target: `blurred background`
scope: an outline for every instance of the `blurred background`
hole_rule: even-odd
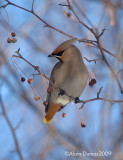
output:
[[[12,63],[11,58],[20,47],[20,52],[22,56],[34,65],[38,65],[43,73],[49,77],[53,66],[59,61],[53,58],[48,58],[48,54],[51,54],[54,49],[62,42],[70,38],[46,26],[33,15],[14,6],[9,5],[5,8],[0,8],[0,69],[1,101],[12,126],[12,131],[10,128],[3,113],[1,106],[0,107],[0,160],[20,160],[12,133],[14,132],[19,146],[19,148],[24,160],[56,160],[93,159],[104,159],[121,160],[123,157],[123,103],[111,103],[103,101],[96,101],[90,102],[84,105],[84,108],[79,110],[82,104],[77,104],[80,116],[86,127],[82,129],[78,113],[73,102],[63,109],[63,110],[55,115],[53,122],[49,125],[42,122],[45,115],[43,102],[46,98],[47,90],[41,77],[42,76],[35,76],[34,81],[42,97],[39,102],[34,100],[34,94],[26,78],[23,72],[25,72],[28,76],[34,72],[33,68],[32,68],[21,59],[15,59],[15,61],[22,70],[21,74],[26,80],[23,84],[21,78]],[[99,33],[105,28],[107,29],[101,38],[103,47],[119,57],[123,58],[123,0],[70,0],[71,3],[81,20],[90,27],[94,26],[98,29]],[[100,96],[105,98],[123,100],[123,96],[115,79],[113,78],[109,69],[103,61],[92,62],[90,63],[84,59],[84,57],[91,59],[101,58],[101,53],[98,49],[84,43],[75,42],[75,44],[81,51],[83,58],[88,70],[92,70],[96,78],[97,83],[92,87],[88,84],[80,99],[85,100],[95,98],[100,88],[103,87]],[[94,40],[93,35],[79,23],[75,23],[76,18],[68,8],[59,5],[60,3],[67,4],[66,1],[46,0],[35,0],[34,5],[34,12],[51,25],[62,31],[66,32],[74,37],[83,38]],[[100,156],[70,156],[65,155],[65,151],[69,153],[73,151],[77,153],[90,152],[96,153],[106,151],[113,153],[109,156],[104,155]],[[115,58],[105,53],[106,57],[116,73],[123,68],[123,63],[120,62]],[[32,6],[32,1],[28,0],[17,0],[19,1],[12,0],[10,1],[30,10]],[[17,41],[16,43],[6,43],[9,36],[11,39],[11,32],[15,32]],[[119,72],[119,78],[123,86],[123,72]],[[0,6],[7,4],[4,0],[0,0]],[[62,112],[66,113],[66,118],[62,117]],[[34,87],[35,93],[39,96]]]

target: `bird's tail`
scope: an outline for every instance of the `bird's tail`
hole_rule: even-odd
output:
[[[61,104],[55,104],[52,102],[50,102],[50,105],[44,119],[43,120],[44,123],[51,123],[54,116],[61,106]]]

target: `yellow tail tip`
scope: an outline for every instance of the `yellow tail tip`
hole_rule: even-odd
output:
[[[43,123],[51,123],[52,122],[52,118],[51,120],[47,120],[47,118],[44,118],[43,121]]]

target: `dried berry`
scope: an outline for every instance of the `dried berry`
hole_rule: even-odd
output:
[[[44,101],[43,104],[45,107],[49,104],[48,103],[47,101]]]
[[[82,122],[81,124],[81,128],[82,126],[83,128],[87,126]]]
[[[24,82],[25,80],[25,78],[23,77],[21,77],[21,82]]]
[[[91,80],[89,83],[89,86],[93,86],[93,84]]]
[[[33,79],[28,79],[28,83],[31,84],[33,81]]]
[[[40,99],[40,97],[36,96],[34,97],[35,101],[41,100]]]
[[[8,36],[7,43],[11,43],[12,41]]]
[[[65,118],[66,114],[66,113],[63,112],[62,117]]]
[[[64,11],[64,14],[71,19],[74,20],[74,18],[70,12],[68,12]]]
[[[92,85],[96,84],[96,79],[91,79],[91,81],[89,83],[90,86],[94,86]]]
[[[47,89],[47,93],[51,93],[53,89],[54,88],[50,87]]]
[[[11,35],[13,37],[17,36],[16,35],[15,32],[12,32]]]
[[[96,84],[96,79],[92,79],[91,81],[94,83],[92,84]]]
[[[17,41],[17,39],[16,38],[12,38],[11,42],[14,43],[18,42]]]

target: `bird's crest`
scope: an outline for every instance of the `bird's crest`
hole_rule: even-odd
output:
[[[73,39],[68,40],[59,45],[54,51],[53,54],[57,54],[56,55],[61,52],[67,50],[76,40],[77,42],[77,38],[73,38]]]

